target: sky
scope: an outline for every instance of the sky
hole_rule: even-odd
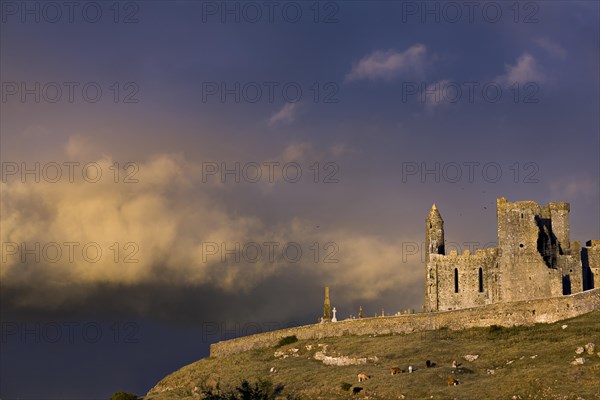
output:
[[[210,343],[253,333],[316,322],[322,312],[324,286],[329,286],[339,319],[357,315],[359,306],[369,315],[423,307],[425,218],[434,202],[445,221],[446,248],[460,251],[496,246],[496,199],[570,202],[571,240],[600,239],[600,59],[600,3],[592,1],[473,2],[401,1],[280,2],[200,1],[45,2],[1,0],[0,5],[0,130],[1,184],[0,399],[101,399],[121,389],[143,395],[168,373],[208,355]]]

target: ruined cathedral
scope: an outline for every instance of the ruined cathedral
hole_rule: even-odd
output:
[[[462,254],[452,251],[446,255],[444,241],[444,222],[434,203],[426,221],[426,288],[425,311],[442,311],[481,306],[494,303],[518,301],[567,295],[600,286],[600,240],[589,240],[583,249],[578,241],[570,242],[569,216],[570,206],[565,202],[551,202],[543,207],[532,201],[508,202],[505,198],[498,198],[497,203],[497,247],[481,249],[472,254],[467,250]]]

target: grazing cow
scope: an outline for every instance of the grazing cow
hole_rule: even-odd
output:
[[[394,367],[390,369],[390,371],[392,376],[397,374],[404,373],[404,369],[403,371],[402,369],[397,367]]]
[[[411,373],[413,372],[413,367],[411,366],[408,367],[408,372]]]
[[[457,368],[458,366],[457,362],[456,360],[452,360],[452,365],[451,363],[452,368]]]
[[[281,383],[276,386],[275,386],[274,390],[274,394],[278,395],[279,394],[282,392],[285,387],[284,384]]]
[[[362,382],[367,380],[371,378],[372,377],[363,373],[359,373],[361,374],[358,374],[358,382]]]
[[[447,382],[449,387],[450,386],[454,386],[459,384],[459,381],[456,379],[452,377],[448,377]]]
[[[353,395],[355,395],[361,392],[364,389],[361,387],[355,387],[352,389]]]

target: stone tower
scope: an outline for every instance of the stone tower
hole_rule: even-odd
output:
[[[437,287],[431,287],[437,280],[435,270],[428,267],[431,254],[438,254],[445,255],[445,249],[443,220],[434,202],[426,220],[425,261],[427,269],[426,273],[429,279],[426,279],[426,297],[425,308],[430,310],[437,300],[433,298],[437,292]]]
[[[329,295],[329,287],[325,287],[325,296],[323,314],[323,320],[326,321],[330,321],[331,319],[331,307]]]
[[[426,262],[429,262],[429,254],[445,254],[444,245],[444,235],[443,220],[434,202],[430,211],[426,221]]]
[[[498,246],[499,252],[496,293],[493,297],[493,302],[506,302],[548,297],[557,297],[563,294],[563,269],[581,269],[581,267],[573,267],[572,262],[578,263],[576,259],[565,260],[562,253],[569,251],[570,245],[568,237],[568,217],[569,207],[567,203],[550,203],[543,207],[532,201],[509,202],[504,198],[497,198]]]

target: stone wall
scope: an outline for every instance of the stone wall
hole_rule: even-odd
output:
[[[221,357],[254,349],[274,347],[282,337],[294,335],[301,340],[350,335],[389,334],[394,333],[408,333],[433,330],[445,327],[454,330],[495,325],[505,326],[528,325],[536,323],[550,323],[584,314],[593,311],[600,310],[600,287],[588,291],[566,296],[506,303],[497,303],[475,308],[446,311],[412,314],[389,317],[367,318],[304,326],[274,331],[216,343],[211,345],[210,352],[211,357]]]
[[[462,308],[468,308],[481,306],[492,303],[492,290],[494,283],[497,252],[496,248],[477,249],[476,254],[470,254],[469,250],[465,250],[461,256],[454,250],[448,255],[431,254],[428,267],[435,276],[430,281],[435,283],[434,295],[430,296],[432,303],[429,310],[452,310]],[[480,267],[482,280],[480,288],[479,276]]]
[[[557,240],[561,254],[568,254],[570,249],[570,228],[569,219],[570,205],[566,202],[551,202],[546,206],[541,208],[542,216],[550,220],[551,224],[551,230]]]
[[[586,279],[584,286],[589,289],[594,288],[600,288],[600,240],[590,240],[586,242],[586,247],[582,248],[581,256],[584,267],[585,281]]]

